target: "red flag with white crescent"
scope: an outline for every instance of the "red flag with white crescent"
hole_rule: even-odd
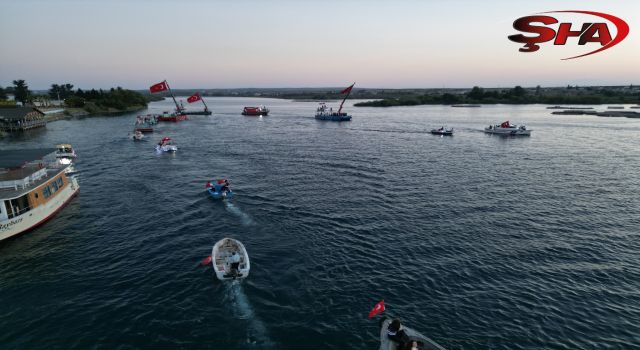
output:
[[[168,86],[165,80],[162,82],[158,83],[151,86],[150,88],[150,92],[153,93],[164,91],[168,90]]]
[[[385,309],[384,300],[382,300],[376,304],[370,312],[368,316],[368,318],[370,318],[379,313],[383,312]]]
[[[343,94],[351,92],[352,88],[354,87],[355,83],[341,91],[340,94]]]
[[[204,258],[201,263],[200,265],[203,266],[205,266],[212,262],[212,256],[207,256],[209,257]]]
[[[197,91],[196,93],[195,93],[189,97],[188,96],[187,102],[190,103],[192,103],[201,100],[201,97]]]

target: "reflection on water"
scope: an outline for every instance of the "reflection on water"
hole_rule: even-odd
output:
[[[640,119],[553,115],[543,106],[485,106],[470,109],[435,106],[384,108],[346,108],[354,117],[349,123],[320,122],[313,118],[317,103],[245,98],[207,98],[214,116],[194,116],[182,123],[159,123],[143,143],[128,140],[136,114],[55,121],[32,135],[9,136],[0,140],[0,149],[51,147],[59,143],[71,143],[78,154],[76,168],[81,175],[79,196],[47,224],[0,247],[0,348],[171,348],[260,349],[273,343],[275,349],[377,349],[377,325],[366,318],[373,297],[385,300],[388,310],[413,328],[452,349],[574,349],[625,348],[638,343],[640,272],[637,262],[640,197]],[[203,270],[192,269],[215,242],[226,236],[241,240],[251,255],[252,275],[237,285],[213,285]],[[213,174],[231,180],[237,193],[231,202],[213,201],[203,187]],[[507,120],[533,130],[531,137],[505,138],[483,134],[483,127]],[[171,137],[180,149],[173,155],[157,155],[152,148],[164,137]],[[271,109],[270,116],[259,119],[241,116],[242,107],[263,104]],[[443,124],[456,130],[452,138],[433,137],[428,131]],[[150,104],[148,114],[171,109],[171,100]]]

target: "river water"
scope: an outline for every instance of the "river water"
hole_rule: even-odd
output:
[[[377,349],[377,321],[367,319],[367,312],[382,298],[389,313],[450,349],[640,349],[640,268],[638,264],[640,215],[640,120],[583,116],[552,116],[545,106],[485,106],[476,109],[429,106],[349,109],[354,121],[343,123],[321,122],[312,118],[317,103],[251,98],[207,98],[213,117],[195,116],[183,123],[161,123],[145,143],[127,140],[136,114],[55,121],[42,130],[0,140],[0,150],[70,143],[76,148],[81,193],[56,218],[37,230],[0,244],[0,349],[98,348],[325,349]],[[253,265],[249,278],[239,283],[219,283],[210,267],[197,267],[216,241],[224,237],[236,237],[246,245]],[[508,120],[533,128],[532,137],[504,138],[482,133],[483,126]],[[211,199],[204,190],[207,179],[228,177],[237,196],[227,203]],[[154,144],[163,136],[172,137],[180,150],[174,155],[154,153]],[[273,113],[261,118],[240,116],[243,105],[268,105]],[[427,130],[444,125],[456,128],[454,137],[431,136]],[[170,100],[149,104],[150,113],[170,109]]]

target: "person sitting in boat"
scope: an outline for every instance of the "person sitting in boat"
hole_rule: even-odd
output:
[[[225,179],[223,184],[220,190],[221,193],[225,193],[230,191],[229,183],[228,180]]]
[[[398,349],[404,349],[405,344],[409,341],[408,337],[402,328],[401,323],[399,319],[394,319],[389,325],[387,329],[387,335],[388,339],[397,343],[398,345]]]
[[[237,275],[238,273],[240,261],[240,255],[235,251],[234,251],[227,261],[230,267],[230,273],[233,275]]]

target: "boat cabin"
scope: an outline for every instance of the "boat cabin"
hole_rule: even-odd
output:
[[[46,203],[68,184],[64,171],[66,167],[56,161],[55,149],[48,148],[44,149],[10,150],[0,152],[0,221],[8,220],[26,213],[38,206]]]

